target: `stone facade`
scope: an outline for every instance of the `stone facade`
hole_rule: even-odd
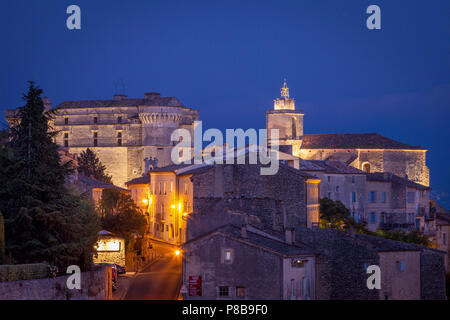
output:
[[[278,173],[274,175],[260,175],[260,165],[215,165],[210,169],[192,176],[194,209],[188,220],[188,240],[224,224],[231,223],[239,225],[245,222],[245,219],[251,219],[261,227],[279,231],[299,226],[310,226],[318,223],[318,189],[313,186],[318,183],[317,178],[285,165],[281,164]],[[309,179],[313,187],[308,187]],[[308,196],[308,189],[311,193]]]
[[[341,149],[328,147],[328,146],[321,148],[320,145],[313,148],[303,145],[303,146],[298,156],[306,160],[336,160],[347,163],[356,168],[364,171],[373,172],[391,172],[396,175],[407,178],[413,181],[429,187],[429,170],[426,164],[426,150],[389,149],[389,147],[383,148],[380,145],[379,149],[366,149],[355,147],[355,149]],[[308,137],[313,135],[306,135]]]
[[[445,299],[444,253],[439,251],[416,245],[370,236],[332,229],[314,229],[298,228],[295,233],[297,241],[305,244],[318,252],[316,266],[317,280],[316,284],[317,299],[340,299],[382,300],[403,299]],[[365,269],[370,265],[380,265],[381,277],[381,290],[368,289],[366,283],[368,276]]]
[[[186,287],[189,288],[189,277],[201,277],[201,295],[195,296],[189,294],[184,298],[189,300],[204,299],[238,299],[263,300],[267,299],[276,300],[300,300],[315,299],[315,265],[314,254],[305,246],[300,246],[286,243],[255,228],[239,227],[229,225],[217,229],[205,235],[187,242],[183,247],[184,252],[183,271],[183,281]],[[299,261],[298,265],[292,262]]]
[[[366,175],[364,172],[338,161],[318,160],[301,160],[300,167],[302,171],[316,176],[320,179],[319,194],[319,198],[328,198],[335,201],[339,200],[348,208],[354,219],[358,221],[365,216],[366,198]]]
[[[372,173],[367,175],[367,197],[366,214],[363,219],[368,225],[369,229],[374,231],[378,228],[391,229],[396,229],[400,228],[408,230],[419,229],[422,221],[429,218],[429,188],[406,179],[394,175],[390,173]]]

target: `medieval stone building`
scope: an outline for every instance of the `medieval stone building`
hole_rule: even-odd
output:
[[[198,119],[198,111],[186,107],[175,97],[163,97],[158,93],[146,93],[143,98],[129,98],[125,95],[116,94],[112,100],[91,100],[65,101],[55,107],[56,112],[53,122],[54,129],[60,132],[56,139],[57,144],[66,147],[72,154],[78,154],[89,148],[95,152],[106,167],[107,174],[112,175],[114,184],[125,187],[125,182],[141,176],[150,167],[162,167],[172,163],[170,155],[173,144],[170,138],[173,131],[178,128],[184,128],[193,133],[193,122]],[[15,110],[7,110],[6,115],[8,122],[12,125],[15,120]],[[44,98],[44,103],[47,109],[51,108],[50,99]]]
[[[268,130],[273,129],[279,129],[279,138],[280,150],[291,153],[305,160],[335,160],[340,161],[367,172],[390,172],[398,176],[406,178],[429,187],[429,170],[426,164],[426,149],[420,146],[411,146],[382,136],[376,133],[354,134],[303,134],[303,111],[295,109],[295,100],[289,97],[289,90],[285,81],[281,93],[281,98],[274,99],[274,110],[266,111],[266,126]]]

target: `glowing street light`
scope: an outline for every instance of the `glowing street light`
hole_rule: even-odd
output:
[[[142,200],[143,204],[147,205],[149,202],[149,200],[145,198],[143,199]]]
[[[176,256],[180,255],[181,251],[180,250],[176,250],[175,253]]]

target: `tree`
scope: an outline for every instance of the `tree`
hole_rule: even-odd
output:
[[[0,211],[0,265],[5,263],[5,244],[4,223],[4,219],[2,214]]]
[[[135,235],[142,237],[143,236],[147,226],[147,221],[143,213],[136,205],[133,200],[129,195],[115,189],[105,189],[102,193],[102,197],[99,204],[98,210],[101,217],[102,228],[123,237],[128,241]]]
[[[376,234],[374,235],[380,236],[387,239],[405,242],[409,243],[413,243],[425,246],[430,246],[430,242],[427,236],[423,235],[423,234],[416,230],[415,230],[408,232],[408,233],[402,230],[377,230]]]
[[[88,177],[92,176],[96,179],[108,183],[112,183],[112,177],[105,173],[106,168],[101,162],[95,153],[88,148],[80,154],[78,161],[78,172]]]
[[[351,228],[357,232],[363,234],[381,237],[392,240],[400,241],[409,243],[413,243],[425,246],[429,246],[430,244],[428,237],[415,230],[408,233],[402,230],[382,230],[380,229],[375,232],[369,230],[362,224],[355,221],[351,216],[349,211],[340,200],[334,201],[328,198],[322,198],[320,201],[320,226],[323,228],[331,228],[344,230]]]
[[[73,171],[71,162],[61,164],[58,152],[58,147],[53,141],[56,134],[48,124],[54,112],[46,112],[41,98],[42,90],[30,82],[28,93],[24,97],[26,105],[18,109],[18,124],[11,128],[11,141],[7,143],[6,148],[0,148],[0,210],[4,213],[5,223],[6,253],[10,255],[13,263],[29,263],[46,261],[56,266],[63,267],[72,264],[84,265],[84,258],[93,252],[98,235],[91,230],[98,229],[98,222],[93,208],[89,209],[83,202],[80,196],[71,193],[65,186],[66,176]]]
[[[0,129],[0,147],[1,147],[7,144],[9,138],[9,134],[8,130],[4,129]]]
[[[320,206],[320,227],[324,228],[347,229],[352,226],[356,228],[357,224],[353,218],[351,217],[350,212],[340,200],[334,201],[328,198],[323,198],[319,200]]]

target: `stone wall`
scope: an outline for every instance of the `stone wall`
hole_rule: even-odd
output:
[[[395,251],[391,252],[379,252],[380,258],[381,280],[380,300],[388,299],[391,300],[418,300],[421,298],[420,263],[420,251],[404,251],[398,252]],[[397,269],[397,264],[400,261],[405,265],[403,272]]]
[[[194,236],[228,223],[239,225],[243,223],[246,216],[250,216],[260,228],[267,228],[282,231],[286,228],[301,226],[306,226],[307,220],[306,186],[305,179],[298,171],[282,164],[277,174],[265,176],[260,175],[260,165],[216,165],[209,170],[193,176],[194,199],[193,197],[194,210],[188,221],[188,239]]]
[[[426,151],[422,150],[400,150],[374,149],[370,150],[366,149],[302,149],[299,155],[302,159],[309,160],[336,160],[348,163],[358,169],[363,170],[364,164],[370,163],[370,172],[390,172],[401,177],[408,176],[408,179],[424,185],[429,186],[429,169],[426,164]]]
[[[111,267],[105,266],[93,271],[81,273],[81,290],[75,289],[71,290],[67,288],[67,280],[70,275],[52,278],[6,282],[0,282],[0,300],[107,300],[111,299],[112,293],[111,285],[112,283]]]
[[[268,252],[252,246],[248,246],[234,240],[218,235],[214,235],[186,245],[184,257],[184,276],[183,281],[188,288],[189,276],[202,276],[202,296],[198,297],[190,297],[187,295],[186,299],[215,299],[220,298],[217,291],[219,286],[230,286],[230,294],[229,299],[239,299],[235,294],[235,287],[242,286],[246,288],[246,295],[245,299],[256,299],[260,300],[269,299],[279,300],[283,298],[282,274],[283,262],[280,256]],[[233,249],[233,264],[228,264],[221,263],[221,256],[223,248]]]
[[[435,250],[430,249],[426,249],[421,252],[420,258],[421,268],[421,279],[420,283],[421,287],[421,299],[428,300],[442,300],[446,299],[445,272],[444,256],[444,252],[439,252]]]
[[[304,243],[319,251],[319,254],[316,260],[316,293],[317,299],[322,300],[336,299],[343,300],[349,299],[356,300],[378,300],[378,294],[377,290],[369,290],[366,285],[367,278],[368,276],[364,267],[366,263],[379,265],[379,258],[377,253],[363,245],[359,244],[350,236],[343,236],[342,231],[330,229],[312,229],[300,228],[296,230],[296,240]]]

